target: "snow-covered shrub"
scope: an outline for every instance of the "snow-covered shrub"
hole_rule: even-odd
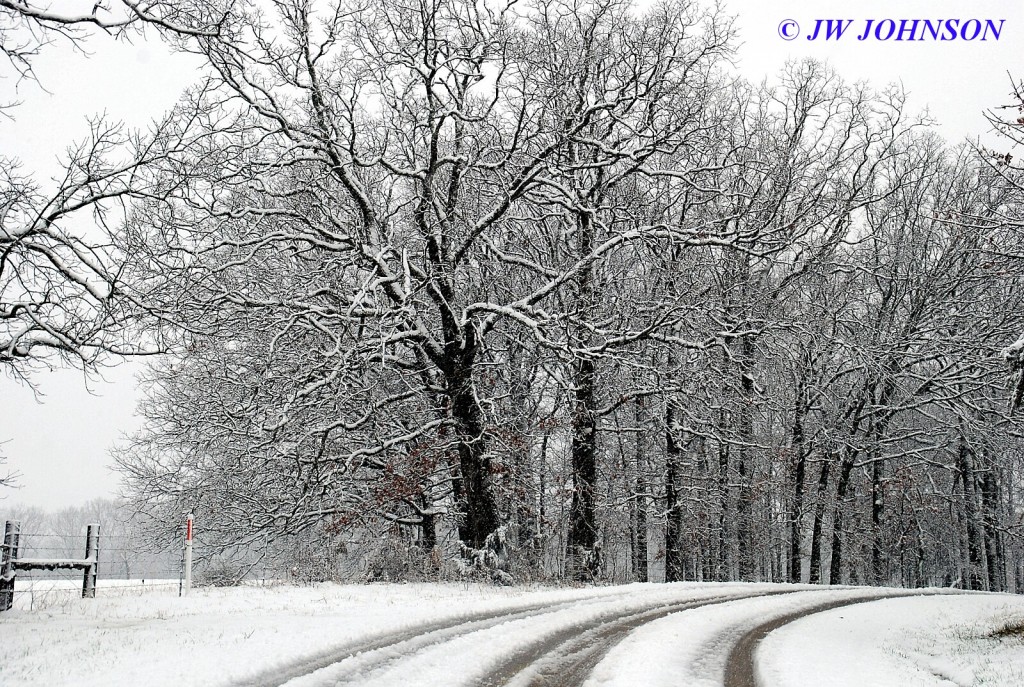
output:
[[[365,580],[373,582],[393,582],[398,581],[415,582],[438,581],[455,577],[449,567],[443,564],[442,556],[437,548],[429,550],[398,537],[387,536],[379,548],[369,553],[366,559]]]
[[[245,568],[229,561],[221,559],[214,559],[199,568],[194,578],[194,585],[201,586],[226,587],[239,585],[247,573]]]

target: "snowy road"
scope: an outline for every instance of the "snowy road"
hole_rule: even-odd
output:
[[[761,638],[776,627],[811,613],[907,592],[854,589],[826,590],[800,590],[744,585],[737,588],[696,591],[652,588],[648,593],[627,592],[553,604],[529,605],[510,611],[410,628],[353,645],[263,676],[259,683],[265,687],[388,686],[477,685],[483,687],[576,687],[604,685],[637,685],[637,672],[616,670],[623,664],[617,657],[606,667],[601,665],[613,650],[639,628],[655,625],[659,620],[686,624],[694,612],[720,607],[718,615],[729,619],[725,624],[698,620],[707,631],[706,636],[695,636],[689,648],[701,648],[687,672],[708,684],[742,687],[754,687],[753,652]],[[674,651],[687,649],[676,644]]]
[[[748,630],[732,645],[726,661],[723,679],[724,687],[757,687],[765,682],[762,677],[759,681],[757,658],[757,653],[763,639],[774,631],[792,623],[816,614],[856,604],[866,603],[892,597],[891,593],[885,594],[871,594],[863,598],[843,598],[820,603],[810,608],[805,608],[766,620]]]
[[[34,687],[108,687],[112,684],[144,684],[148,687],[533,687],[679,687],[945,687],[984,684],[996,687],[1018,687],[1024,683],[1024,598],[1018,596],[870,588],[824,588],[805,585],[678,583],[587,588],[517,587],[459,584],[280,586],[198,590],[186,599],[161,590],[143,595],[84,600],[41,593],[22,600],[34,602],[0,616],[0,683]],[[1002,630],[1021,627],[1020,635]]]

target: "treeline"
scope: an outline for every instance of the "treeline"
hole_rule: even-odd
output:
[[[348,552],[382,537],[430,566],[453,559],[507,578],[766,580],[1016,589],[1024,572],[1018,513],[1022,446],[1001,351],[1024,330],[1020,171],[1010,156],[946,143],[905,108],[901,92],[848,84],[818,62],[792,63],[773,83],[749,84],[730,71],[734,36],[727,15],[689,2],[664,2],[641,13],[620,0],[508,4],[431,0],[353,6],[281,0],[268,15],[243,7],[225,16],[216,35],[180,36],[180,47],[204,60],[207,75],[156,131],[130,217],[114,238],[124,266],[118,277],[117,301],[151,323],[142,339],[175,352],[151,366],[142,410],[147,424],[117,455],[136,509],[151,516],[154,530],[192,509],[205,544],[217,548],[295,536]]]

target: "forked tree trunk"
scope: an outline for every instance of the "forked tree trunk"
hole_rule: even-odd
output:
[[[490,460],[487,448],[482,410],[475,392],[472,371],[473,352],[471,348],[451,367],[446,378],[447,390],[451,405],[451,413],[458,438],[459,476],[454,486],[455,495],[462,515],[459,520],[458,529],[460,540],[468,546],[479,549],[483,547],[488,536],[498,528],[499,524],[493,491]],[[474,342],[467,342],[467,349]]]

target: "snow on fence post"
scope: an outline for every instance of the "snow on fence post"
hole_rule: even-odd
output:
[[[99,534],[100,528],[99,524],[89,524],[87,527],[87,535],[85,555],[85,561],[92,561],[91,565],[84,568],[83,587],[82,598],[95,598],[96,592],[96,584],[98,572],[99,548]]]
[[[13,595],[16,572],[20,570],[84,570],[82,598],[95,598],[95,590],[98,571],[99,541],[99,525],[91,524],[87,526],[87,535],[85,557],[81,559],[63,559],[19,558],[18,553],[20,542],[20,523],[16,521],[6,521],[4,539],[0,552],[0,607],[0,611],[9,610],[13,604]]]
[[[193,529],[193,513],[187,515],[185,544],[184,549],[184,578],[183,593],[187,596],[190,591],[192,579],[192,551]]]
[[[14,560],[17,555],[20,536],[20,521],[5,521],[3,545],[0,549],[0,612],[11,609],[13,602],[13,597],[15,578]]]

